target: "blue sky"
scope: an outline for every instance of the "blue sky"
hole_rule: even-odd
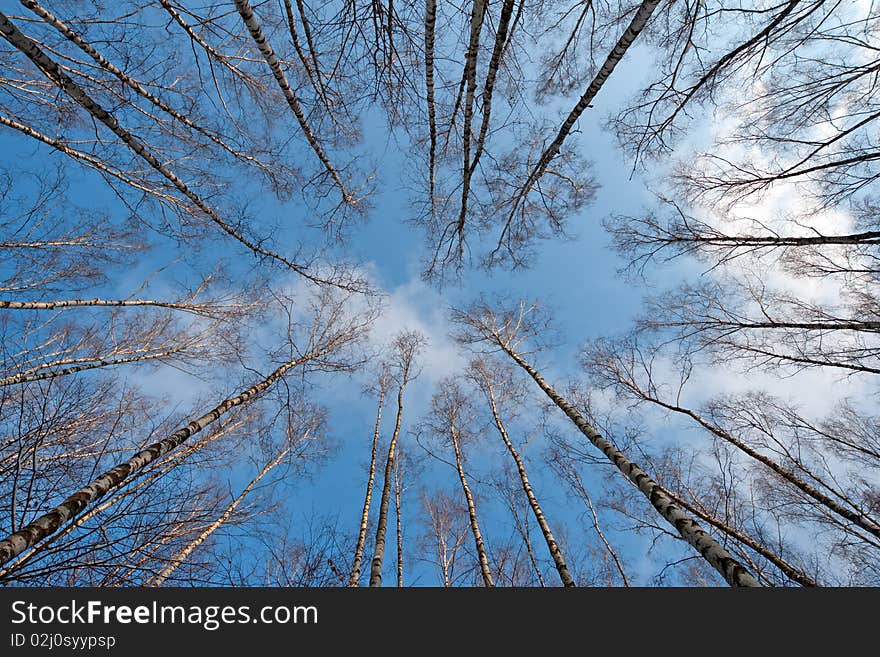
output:
[[[364,142],[356,148],[366,168],[374,170],[376,192],[364,222],[353,225],[344,245],[326,243],[319,231],[306,227],[314,214],[300,196],[283,201],[219,164],[215,173],[222,182],[217,195],[247,209],[248,226],[286,254],[303,244],[329,262],[341,257],[358,262],[385,298],[385,310],[376,323],[373,346],[379,347],[401,329],[423,330],[430,342],[421,360],[421,373],[408,389],[401,446],[406,453],[419,459],[422,468],[418,481],[409,481],[403,500],[407,538],[405,580],[407,584],[436,585],[437,577],[429,565],[417,559],[416,536],[425,529],[420,487],[441,487],[452,495],[460,495],[456,473],[450,466],[429,457],[414,438],[428,408],[434,385],[444,376],[454,375],[467,360],[449,340],[448,308],[484,296],[508,295],[541,300],[550,312],[563,342],[540,357],[539,363],[547,378],[561,389],[579,377],[576,353],[585,340],[625,333],[641,310],[644,295],[702,275],[701,265],[683,260],[652,270],[648,281],[626,280],[617,271],[626,264],[612,250],[601,220],[612,214],[636,214],[654,202],[650,188],[663,188],[669,163],[650,162],[635,175],[605,121],[640,88],[653,64],[650,53],[637,47],[628,54],[579,123],[571,144],[588,157],[598,189],[595,199],[567,224],[571,238],[539,242],[530,268],[512,271],[466,268],[460,281],[448,281],[441,289],[420,280],[425,247],[423,231],[413,223],[412,197],[402,181],[410,180],[411,164],[403,135],[391,136],[377,114],[364,117]],[[370,377],[364,372],[315,377],[306,394],[327,406],[329,434],[336,449],[330,459],[308,477],[292,477],[272,487],[272,497],[282,499],[294,532],[307,530],[309,518],[335,516],[344,539],[353,544],[360,514],[376,401],[362,392]],[[164,236],[144,233],[154,248],[112,270],[106,284],[89,289],[89,296],[127,297],[153,273],[161,269],[139,297],[172,295],[176,283],[191,284],[219,259],[226,264],[230,287],[253,284],[254,259],[225,238],[211,234],[199,253],[182,255],[177,242]],[[570,499],[562,484],[542,462],[549,438],[539,431],[523,451],[537,496],[575,566],[590,569],[599,545],[582,502]],[[120,370],[120,374],[152,394],[168,398],[168,410],[182,417],[195,416],[254,376],[234,366],[187,371],[166,367]],[[585,466],[581,472],[599,507],[604,530],[621,555],[632,580],[638,584],[677,583],[676,578],[654,579],[665,559],[692,555],[686,547],[665,539],[652,546],[651,537],[631,532],[629,521],[600,506],[612,489],[606,480],[607,466]],[[84,208],[102,211],[121,221],[127,210],[99,176],[64,160],[62,155],[4,128],[0,130],[0,163],[11,169],[23,162],[27,171],[48,173],[58,161],[64,163],[71,198]],[[482,439],[468,447],[468,466],[491,561],[494,549],[514,533],[510,519],[488,484],[510,459],[491,427],[484,427]],[[653,414],[647,445],[701,445],[700,435],[661,415]],[[750,387],[757,381],[710,371],[701,379],[697,399],[718,391]],[[532,404],[509,429],[518,444],[545,418],[537,389]],[[246,460],[221,475],[234,495],[253,475],[253,464]],[[714,136],[719,118],[708,114],[691,129],[687,140],[691,146]],[[534,111],[556,126],[573,101],[569,98],[537,106]],[[547,417],[549,432],[579,442],[577,431],[552,409]],[[531,535],[548,584],[557,580],[533,522]],[[269,350],[275,346],[272,321],[253,327],[250,337]],[[381,455],[394,421],[394,394],[389,394],[383,415]],[[276,270],[270,282],[275,289],[300,289],[301,282]],[[234,552],[249,540],[237,529],[222,534]],[[280,133],[296,128],[285,107],[273,128]],[[248,366],[267,373],[272,367],[256,348]],[[26,195],[35,188],[32,175],[15,178],[16,191]],[[393,579],[393,541],[389,541],[385,564],[386,583]],[[819,397],[825,378],[814,375],[812,396]],[[378,501],[382,467],[379,462],[372,518]]]

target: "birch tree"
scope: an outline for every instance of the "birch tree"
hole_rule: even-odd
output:
[[[577,410],[556,392],[533,366],[517,351],[525,341],[536,336],[539,324],[530,315],[536,311],[535,307],[520,303],[518,310],[497,312],[487,305],[477,305],[469,311],[455,311],[453,317],[463,330],[458,337],[464,344],[487,345],[489,350],[500,350],[524,370],[547,396],[572,422],[585,437],[595,446],[638,488],[664,520],[670,524],[732,586],[758,586],[757,580],[713,538],[675,504],[643,469],[629,459],[613,444],[596,431]]]
[[[169,435],[149,444],[84,486],[48,512],[35,518],[0,542],[0,556],[4,564],[53,534],[101,498],[118,489],[139,471],[177,449],[194,435],[213,425],[235,408],[248,405],[297,368],[338,370],[347,367],[344,351],[359,340],[372,319],[368,313],[355,318],[346,317],[342,309],[347,300],[324,295],[314,300],[313,324],[306,329],[307,341],[301,346],[292,341],[287,347],[286,357],[274,370],[238,393],[225,399],[204,413],[193,417],[189,422]]]
[[[162,585],[190,556],[195,551],[219,529],[229,522],[238,508],[261,481],[285,460],[299,442],[311,440],[310,433],[316,428],[314,419],[301,436],[294,436],[288,435],[286,443],[281,449],[271,460],[267,462],[251,481],[245,486],[228,507],[214,520],[181,550],[174,555],[169,561],[149,582],[149,586],[157,587]]]
[[[417,372],[416,358],[424,346],[425,338],[417,332],[410,331],[399,334],[392,344],[394,379],[397,384],[397,410],[394,428],[389,443],[385,461],[383,488],[380,502],[373,556],[371,565],[370,586],[375,587],[381,586],[382,578],[382,566],[384,557],[389,506],[393,483],[394,468],[403,417],[403,402],[405,389]]]
[[[516,466],[524,493],[543,535],[549,552],[553,560],[563,586],[572,587],[575,583],[567,567],[561,550],[554,537],[529,480],[523,460],[510,438],[504,423],[499,413],[498,397],[509,399],[516,393],[509,377],[497,375],[498,369],[491,373],[486,361],[476,360],[471,365],[471,375],[483,393],[491,411],[493,423]]]
[[[424,491],[422,497],[423,505],[428,518],[426,531],[423,541],[425,554],[422,558],[431,563],[438,569],[440,583],[447,588],[454,586],[461,578],[469,576],[468,570],[462,568],[463,552],[463,545],[466,540],[469,529],[465,519],[467,512],[457,497],[441,491]]]
[[[474,439],[471,426],[474,412],[473,407],[467,402],[462,390],[453,380],[447,379],[440,383],[432,402],[432,429],[435,434],[451,444],[455,466],[467,509],[471,533],[473,539],[483,585],[487,587],[494,587],[493,576],[478,519],[475,500],[468,479],[464,465],[463,442],[468,439]]]
[[[378,379],[378,400],[376,418],[373,434],[366,490],[352,565],[348,586],[358,586],[360,575],[360,569],[364,551],[371,503],[380,433],[382,411],[389,381],[390,373],[387,366],[382,366]]]

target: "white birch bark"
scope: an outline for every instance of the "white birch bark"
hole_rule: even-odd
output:
[[[404,369],[401,384],[398,389],[397,402],[397,412],[395,425],[387,454],[384,475],[384,480],[379,512],[373,558],[371,564],[370,587],[376,587],[381,586],[382,578],[382,565],[384,556],[389,505],[392,483],[394,461],[396,457],[396,448],[401,426],[403,411],[403,394],[408,378],[408,364]]]
[[[357,203],[357,199],[347,190],[337,170],[332,164],[309,124],[300,104],[286,77],[279,61],[260,25],[248,0],[235,0],[236,7],[251,36],[270,69],[288,105],[293,112],[308,142],[341,193],[343,202],[352,205]],[[316,71],[316,75],[320,75],[320,71]]]
[[[486,587],[495,587],[485,548],[478,522],[474,500],[464,471],[458,433],[454,426],[450,426],[450,430],[452,442],[455,454],[457,470],[467,505],[470,525],[473,536],[482,578]]]
[[[661,516],[675,528],[685,541],[695,548],[712,567],[719,572],[731,586],[758,587],[759,583],[739,562],[675,503],[658,483],[653,480],[642,468],[628,458],[612,443],[606,439],[573,407],[550,386],[539,373],[511,348],[499,334],[493,332],[494,342],[530,376],[541,389],[566,415],[589,441],[595,446],[639,489]]]
[[[352,568],[350,574],[348,585],[354,587],[359,586],[360,573],[368,525],[369,514],[375,477],[375,469],[382,412],[388,381],[388,374],[386,369],[380,379],[380,391],[372,444],[368,478],[355,551]]]
[[[199,546],[228,521],[247,496],[259,482],[287,456],[295,443],[291,442],[268,463],[260,471],[248,484],[222,514],[206,527],[194,540],[189,543],[173,557],[147,585],[153,587],[159,587],[174,573]],[[307,430],[302,439],[307,438],[308,432]]]
[[[567,587],[572,587],[576,585],[568,570],[563,554],[554,537],[529,481],[524,464],[518,452],[512,442],[498,412],[496,401],[491,383],[485,371],[479,372],[485,384],[485,390],[492,414],[494,423],[517,468],[523,490],[544,537],[547,546],[563,585]]]
[[[193,435],[200,432],[234,408],[251,402],[293,368],[316,357],[311,355],[299,359],[291,360],[278,368],[266,378],[234,396],[225,400],[211,410],[180,428],[169,436],[142,449],[126,461],[109,470],[70,496],[49,512],[36,519],[20,530],[0,541],[0,565],[4,564],[28,548],[54,533],[63,525],[112,490],[119,488],[135,473],[185,442]]]

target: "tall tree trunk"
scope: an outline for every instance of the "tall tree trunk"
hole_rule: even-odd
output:
[[[199,314],[209,314],[213,304],[201,303],[168,302],[155,300],[129,299],[122,300],[93,298],[95,299],[67,299],[41,302],[37,301],[18,301],[0,300],[0,309],[19,310],[52,310],[61,308],[84,307],[131,307],[148,306],[179,310]]]
[[[400,462],[399,457],[395,459],[394,480],[395,509],[396,519],[397,557],[397,585],[399,588],[403,587],[403,538],[402,525],[401,502],[401,475]]]
[[[485,372],[481,372],[486,388],[487,396],[495,425],[515,463],[520,477],[522,487],[547,544],[548,549],[564,586],[569,587],[574,587],[575,583],[566,566],[562,552],[557,543],[530,484],[524,464],[518,452],[514,446],[499,415],[493,389],[488,377]]]
[[[599,434],[597,430],[588,423],[584,417],[552,388],[531,365],[520,356],[496,332],[495,337],[496,344],[529,375],[558,408],[563,411],[587,439],[603,453],[643,494],[666,521],[673,525],[683,539],[695,548],[713,568],[717,570],[731,586],[743,586],[756,587],[760,585],[752,575],[713,538],[679,507],[669,495],[641,468],[622,453],[616,446]]]
[[[398,389],[397,402],[397,414],[394,429],[387,453],[384,476],[384,480],[375,540],[374,553],[371,565],[370,587],[376,587],[381,586],[382,576],[382,564],[384,555],[389,503],[392,484],[394,461],[396,457],[396,447],[401,425],[403,410],[403,395],[406,383],[406,373]]]
[[[456,465],[459,477],[467,504],[470,525],[473,535],[483,581],[486,587],[493,587],[494,584],[477,518],[474,500],[464,472],[458,434],[453,425],[451,429],[451,437],[456,459]]]
[[[289,443],[287,447],[280,451],[249,483],[236,498],[215,521],[214,521],[192,541],[176,554],[164,568],[149,582],[149,586],[158,587],[182,565],[193,551],[194,551],[218,529],[224,525],[232,516],[236,509],[264,476],[277,466],[292,449],[294,443]],[[303,438],[307,438],[308,430]]]
[[[348,204],[354,204],[358,201],[346,188],[337,170],[330,161],[319,141],[308,122],[300,104],[284,73],[282,66],[261,27],[248,0],[235,0],[236,7],[251,36],[270,69],[287,103],[294,114],[308,142],[341,194],[343,203]],[[319,76],[321,71],[316,71]]]
[[[293,368],[318,356],[314,354],[309,356],[289,361],[278,368],[269,376],[233,397],[227,399],[200,417],[193,420],[167,437],[146,447],[124,462],[109,470],[65,500],[51,511],[38,518],[20,530],[0,541],[0,565],[4,564],[25,550],[58,530],[62,525],[109,492],[119,487],[135,473],[170,451],[178,447],[194,435],[213,423],[232,409],[251,402]]]
[[[564,121],[554,139],[542,154],[535,166],[530,171],[524,184],[519,188],[507,218],[500,242],[512,222],[522,200],[528,195],[545,172],[552,159],[559,153],[562,145],[583,112],[589,106],[632,44],[642,31],[653,12],[660,3],[660,0],[643,0],[626,30],[621,36],[582,96]]]
[[[368,524],[369,513],[375,476],[375,469],[378,443],[380,432],[381,418],[385,395],[387,390],[388,373],[385,369],[380,378],[380,389],[378,405],[371,451],[371,458],[364,502],[360,523],[358,537],[348,585],[354,587],[358,587]]]
[[[72,42],[96,62],[100,67],[113,75],[141,96],[165,112],[178,121],[204,136],[238,159],[247,163],[254,163],[266,172],[270,173],[267,166],[259,162],[253,156],[237,151],[214,133],[197,124],[185,115],[175,110],[137,81],[115,66],[71,28],[34,0],[20,0],[21,4],[28,8]]]
[[[430,139],[429,154],[429,200],[433,217],[435,198],[435,174],[437,141],[434,75],[434,45],[436,14],[436,0],[426,0],[425,23],[425,64],[426,102],[428,110],[429,135]]]

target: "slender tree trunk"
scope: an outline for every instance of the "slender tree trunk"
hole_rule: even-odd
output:
[[[406,382],[406,373],[398,389],[397,402],[397,415],[394,429],[387,453],[384,476],[384,480],[379,513],[374,550],[374,554],[371,565],[370,587],[376,587],[381,586],[382,576],[382,564],[384,555],[389,503],[392,484],[393,469],[396,456],[396,447],[402,420],[403,406],[403,395]]]
[[[380,377],[380,391],[371,452],[371,458],[364,502],[360,523],[358,537],[354,555],[353,563],[348,585],[354,587],[359,586],[360,573],[368,525],[368,521],[375,476],[375,469],[382,411],[387,387],[388,375],[386,370]]]
[[[400,460],[395,458],[394,481],[395,509],[396,519],[397,557],[397,585],[399,588],[403,587],[403,538],[402,525],[401,502],[401,479]]]
[[[458,434],[454,427],[451,427],[451,437],[456,459],[456,466],[466,501],[468,510],[470,525],[474,539],[483,582],[486,587],[493,587],[494,584],[477,518],[474,500],[464,472]]]
[[[510,502],[515,524],[524,544],[532,567],[535,575],[541,588],[545,588],[546,584],[539,565],[533,550],[528,523],[528,516],[526,511],[521,522],[519,516],[515,507],[516,501],[514,494],[512,493]]]
[[[482,119],[473,159],[470,166],[471,176],[476,169],[483,152],[490,122],[494,87],[502,56],[508,41],[508,30],[515,0],[504,0],[496,34],[495,41],[487,72],[482,95]]]
[[[631,22],[606,59],[584,93],[563,123],[554,139],[542,154],[535,166],[529,173],[525,182],[517,193],[513,206],[508,216],[505,231],[511,223],[521,201],[530,192],[546,170],[551,161],[559,152],[562,145],[583,112],[589,106],[632,44],[642,31],[653,12],[660,3],[660,0],[643,0]]]
[[[702,555],[710,565],[720,573],[731,586],[760,586],[756,579],[731,555],[676,504],[662,488],[641,468],[622,453],[616,446],[599,434],[597,430],[589,424],[583,416],[554,390],[527,362],[509,347],[499,335],[495,334],[495,341],[508,356],[527,372],[542,390],[566,415],[589,441],[607,456],[610,461],[638,488],[662,517],[675,527],[679,534]]]
[[[345,126],[341,124],[336,116],[321,75],[311,41],[311,34],[308,22],[304,17],[300,1],[297,5],[301,15],[301,20],[307,40],[312,58],[306,54],[300,42],[293,14],[291,0],[284,0],[285,11],[288,23],[288,30],[294,47],[314,90],[322,100],[323,107],[338,129],[345,130]]]
[[[781,557],[768,549],[750,536],[736,529],[694,506],[668,490],[664,488],[665,492],[678,504],[696,516],[722,531],[732,538],[758,553],[779,569],[789,579],[805,587],[816,587],[820,585],[800,570],[790,564]]]
[[[0,309],[19,310],[52,310],[62,308],[85,307],[137,307],[144,306],[159,307],[204,314],[210,309],[210,304],[196,304],[134,299],[118,300],[94,298],[96,299],[71,299],[42,302],[32,301],[16,301],[0,300]]]
[[[320,284],[334,284],[310,274],[301,266],[247,239],[235,228],[226,222],[202,197],[197,194],[151,152],[146,146],[120,124],[118,119],[96,102],[29,38],[19,31],[4,13],[0,13],[0,34],[11,44],[25,55],[55,84],[93,117],[109,129],[131,150],[145,161],[168,181],[214,223],[226,233],[255,253],[276,260],[311,281]]]
[[[487,376],[484,376],[487,394],[495,425],[516,465],[520,478],[523,490],[526,495],[530,506],[539,525],[563,585],[567,587],[574,587],[575,583],[568,570],[562,552],[557,543],[530,484],[524,464],[518,452],[514,446],[499,415],[492,387]]]
[[[459,247],[459,251],[463,248],[464,234],[464,229],[467,212],[471,176],[473,171],[471,164],[472,121],[476,88],[476,76],[477,58],[479,51],[479,41],[487,5],[486,0],[473,0],[473,5],[471,17],[469,46],[467,51],[464,72],[464,78],[466,82],[466,93],[464,107],[463,140],[462,193],[459,217],[456,230]]]
[[[583,498],[591,514],[593,522],[593,527],[609,555],[613,560],[625,587],[631,586],[622,565],[622,564],[615,551],[605,536],[599,523],[599,519],[591,498],[578,473],[572,469],[569,474],[572,483],[577,491]]]
[[[152,587],[159,587],[176,571],[178,567],[184,563],[190,554],[194,551],[218,529],[224,525],[230,519],[237,508],[261,479],[277,466],[292,449],[294,443],[290,443],[287,447],[279,452],[249,483],[223,513],[192,541],[176,554],[164,568],[147,584]]]
[[[705,244],[712,246],[739,247],[745,248],[764,247],[772,248],[787,247],[800,247],[830,245],[846,245],[877,244],[880,239],[880,231],[866,231],[860,233],[833,235],[803,236],[787,236],[731,235],[719,233],[701,234],[697,233],[677,234],[670,234],[666,237],[651,234],[651,239],[661,243],[676,244],[682,243]]]
[[[345,204],[356,204],[356,198],[346,189],[337,169],[333,166],[309,124],[300,104],[284,73],[280,62],[274,52],[258,21],[248,0],[235,0],[236,7],[251,36],[270,69],[290,108],[293,112],[308,142],[341,193],[342,199]],[[315,72],[320,76],[320,71]]]
[[[684,111],[686,106],[696,93],[721,72],[730,62],[734,61],[739,54],[759,44],[769,42],[773,31],[788,16],[801,0],[790,0],[785,8],[775,16],[767,26],[753,37],[719,59],[712,67],[708,69],[697,83],[693,85],[683,98],[676,103],[676,107],[672,114],[664,120],[664,125],[670,125],[681,111]],[[801,18],[796,21],[800,23]]]
[[[232,409],[251,402],[293,368],[315,357],[314,353],[307,357],[291,360],[278,368],[266,378],[235,396],[227,399],[200,417],[193,420],[167,437],[134,454],[131,458],[109,470],[65,500],[51,511],[38,518],[20,530],[0,541],[0,564],[4,564],[28,548],[55,532],[66,522],[88,507],[92,503],[123,484],[135,473],[185,442],[192,436],[213,423]]]
[[[434,79],[434,45],[436,14],[436,0],[426,0],[425,25],[425,69],[426,91],[426,102],[428,110],[430,146],[429,147],[429,198],[432,214],[434,209],[435,195],[435,170],[437,139]]]

